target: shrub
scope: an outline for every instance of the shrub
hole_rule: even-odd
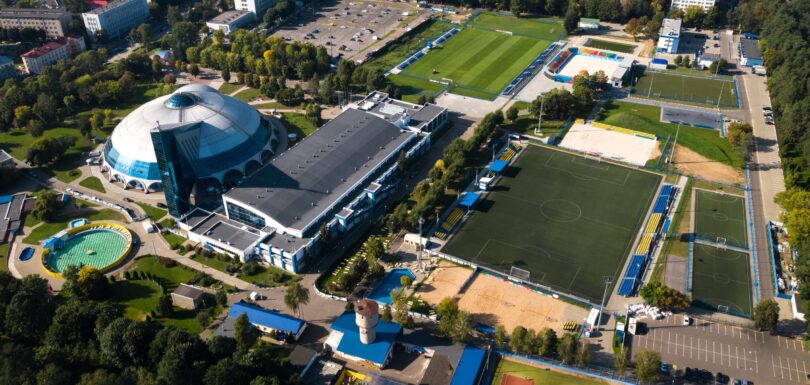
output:
[[[159,256],[158,255],[157,259],[160,264],[168,268],[175,267],[178,263],[173,259],[167,257]]]
[[[242,266],[240,270],[243,274],[250,276],[256,275],[264,271],[264,268],[254,261],[249,261],[243,265]]]

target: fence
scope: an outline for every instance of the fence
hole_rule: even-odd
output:
[[[753,269],[753,278],[755,298],[755,304],[758,303],[761,297],[759,287],[760,284],[756,250],[756,239],[754,229],[754,219],[751,196],[751,191],[749,181],[749,170],[746,166],[745,171],[745,180],[746,184],[745,189],[745,193],[747,201],[749,222],[748,220],[751,242],[750,251]],[[776,281],[774,281],[774,286],[776,286]]]
[[[633,385],[638,384],[634,375],[628,375],[621,378],[615,370],[593,365],[587,365],[582,368],[575,368],[565,364],[560,361],[540,356],[530,355],[532,356],[524,356],[511,353],[501,350],[495,350],[496,353],[502,356],[511,358],[516,361],[526,361],[531,364],[543,366],[549,366],[559,370],[589,377],[620,383],[620,384]],[[625,381],[624,377],[628,378]]]
[[[630,73],[631,79],[631,83],[628,89],[630,93],[637,97],[643,98],[668,100],[682,102],[688,104],[718,107],[735,108],[739,108],[740,104],[739,88],[736,79],[725,75],[717,76],[709,75],[705,76],[693,74],[687,74],[664,70],[655,70],[648,67],[640,66],[634,66]],[[642,78],[648,72],[654,75],[659,74],[663,76],[670,76],[697,79],[716,80],[730,83],[734,93],[735,101],[732,103],[723,103],[721,99],[725,85],[721,87],[719,94],[704,99],[674,95],[670,93],[660,92],[653,92],[653,86],[656,81],[651,82],[649,89],[643,90],[637,88],[637,80]],[[637,68],[642,68],[640,74]]]

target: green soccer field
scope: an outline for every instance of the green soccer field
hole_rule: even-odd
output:
[[[693,297],[696,305],[718,311],[718,306],[728,307],[729,311],[743,315],[750,315],[752,307],[752,289],[750,271],[749,254],[729,249],[722,249],[698,243],[693,243]]]
[[[736,89],[732,77],[724,76],[716,78],[695,76],[671,73],[648,71],[634,79],[634,95],[651,98],[658,98],[681,101],[690,103],[714,106],[726,107],[737,107]]]
[[[527,18],[520,18],[512,16],[507,16],[484,12],[475,17],[469,24],[472,28],[509,31],[517,35],[525,35],[530,37],[552,41],[556,41],[564,36],[564,30],[561,20],[550,18],[541,19]]]
[[[746,225],[745,202],[744,197],[726,194],[722,194],[700,189],[695,189],[695,233],[697,238],[717,243],[718,238],[725,238],[727,245],[744,248],[748,247],[748,242]]]
[[[632,45],[618,43],[610,41],[595,39],[590,39],[586,45],[588,47],[626,53],[632,53],[636,47]]]
[[[597,302],[604,292],[603,275],[618,276],[661,179],[658,175],[603,162],[598,162],[548,148],[533,146],[526,148],[514,165],[509,167],[493,191],[473,209],[473,213],[451,237],[442,251],[506,273],[514,266],[530,271],[532,281]]]
[[[493,31],[473,29],[465,29],[449,39],[440,47],[435,48],[424,57],[407,68],[403,73],[420,78],[437,80],[451,79],[455,85],[451,92],[474,97],[492,100],[552,42],[520,36],[513,36]]]

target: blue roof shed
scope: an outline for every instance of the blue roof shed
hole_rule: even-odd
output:
[[[228,316],[235,318],[243,314],[247,314],[248,319],[252,325],[266,328],[293,335],[297,337],[304,329],[306,322],[297,318],[245,303],[235,303],[231,308]]]
[[[485,357],[485,350],[480,348],[468,345],[465,348],[461,357],[451,380],[450,385],[474,385]]]
[[[501,173],[508,165],[508,161],[502,160],[494,160],[488,169],[496,173]]]
[[[331,328],[344,334],[337,348],[338,352],[365,360],[381,366],[385,365],[396,339],[402,331],[402,327],[398,323],[388,322],[380,319],[375,327],[376,335],[374,341],[368,344],[363,344],[360,340],[358,327],[355,322],[355,312],[345,312],[333,322]]]
[[[473,206],[477,201],[480,197],[480,194],[471,192],[468,192],[463,195],[459,201],[458,205],[461,206],[466,207],[468,208]]]

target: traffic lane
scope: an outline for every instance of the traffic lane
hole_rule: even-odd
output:
[[[810,363],[801,342],[794,339],[777,336],[740,327],[700,320],[696,320],[689,326],[683,325],[683,316],[675,315],[657,321],[649,319],[640,320],[648,326],[648,332],[643,335],[632,336],[633,353],[646,349],[659,351],[663,361],[676,365],[679,370],[688,367],[710,370],[713,374],[721,372],[735,378],[746,378],[758,384],[804,384],[807,380],[808,370]]]

